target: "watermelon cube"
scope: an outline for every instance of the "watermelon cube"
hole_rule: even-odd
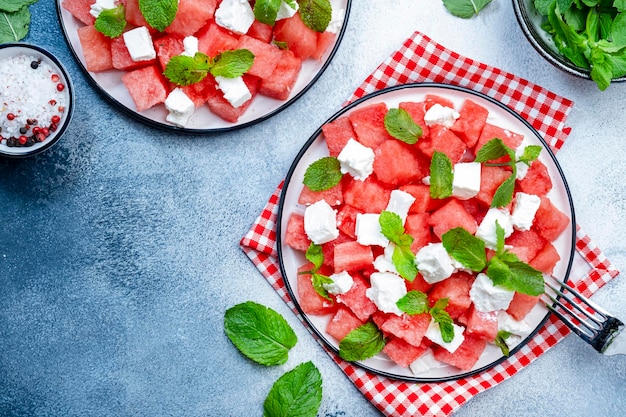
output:
[[[424,118],[426,111],[426,106],[424,102],[399,102],[398,108],[406,111],[410,115],[414,122],[420,126],[422,130],[422,134],[421,138],[426,138],[429,134],[429,126],[425,123]]]
[[[200,107],[202,104],[206,103],[209,97],[220,93],[217,90],[216,83],[214,78],[210,76],[206,76],[204,79],[199,82],[186,86],[180,87],[187,96],[193,101],[196,108]]]
[[[370,247],[362,245],[355,241],[349,241],[338,244],[334,246],[334,272],[351,271],[357,271],[371,266],[374,260],[373,253]]]
[[[425,353],[430,348],[425,345],[415,346],[408,343],[403,338],[393,338],[384,345],[383,352],[387,354],[389,358],[400,366],[406,368]]]
[[[534,160],[530,166],[526,175],[522,179],[518,179],[517,183],[519,187],[519,189],[528,194],[532,194],[540,196],[545,196],[552,188],[552,182],[546,166],[539,160]]]
[[[297,283],[297,291],[300,308],[302,309],[304,313],[314,315],[323,315],[333,313],[337,310],[337,304],[319,295],[313,286],[311,274],[302,273],[305,272],[310,271],[314,268],[312,263],[307,263],[298,268]]]
[[[239,35],[229,31],[216,24],[214,21],[210,21],[204,27],[200,29],[196,35],[198,39],[198,50],[210,57],[215,57],[220,53],[229,50],[235,50],[239,41]]]
[[[433,229],[433,233],[440,239],[445,232],[457,227],[462,227],[471,234],[475,234],[478,226],[474,216],[467,211],[462,203],[458,200],[453,198],[448,201],[445,205],[430,214],[428,222]]]
[[[85,60],[85,66],[88,71],[93,72],[99,72],[113,69],[113,65],[111,49],[111,43],[110,39],[95,29],[92,24],[87,26],[83,26],[77,29],[77,33],[83,52],[83,56]]]
[[[350,178],[344,185],[344,202],[366,213],[379,213],[386,209],[391,194],[391,190],[383,186],[373,175],[363,181]]]
[[[438,300],[444,298],[448,298],[448,305],[446,309],[452,318],[458,317],[471,306],[471,301],[469,293],[474,280],[473,275],[461,271],[453,274],[448,278],[433,285],[428,293],[430,303],[433,304]]]
[[[387,140],[392,138],[386,130],[384,126],[384,118],[388,111],[387,105],[383,102],[380,103],[370,104],[355,110],[348,116],[351,122],[354,131],[356,135],[355,139],[365,146],[375,149],[382,143]]]
[[[431,230],[429,222],[430,214],[428,213],[414,213],[408,215],[405,222],[405,231],[414,238],[411,247],[411,252],[416,253],[422,248],[432,241]]]
[[[487,340],[468,335],[467,335],[461,345],[452,353],[442,347],[436,347],[434,350],[434,357],[438,360],[464,371],[468,371],[472,369],[482,354],[487,345]]]
[[[289,218],[288,221],[284,240],[285,244],[296,250],[304,252],[307,250],[311,242],[306,233],[304,227],[304,216],[298,213],[292,213]]]
[[[246,49],[254,54],[254,62],[252,66],[246,73],[263,79],[271,79],[279,61],[284,57],[280,49],[275,46],[246,35],[241,35],[238,43],[236,49]]]
[[[327,31],[316,34],[317,38],[316,48],[311,57],[317,60],[321,60],[334,42],[337,36],[337,34]]]
[[[433,105],[438,104],[444,107],[455,108],[453,101],[447,98],[434,94],[427,94],[424,101],[426,110],[430,109]]]
[[[340,117],[322,126],[322,131],[330,156],[337,157],[350,138],[354,139],[356,136],[349,118],[345,115],[344,117]]]
[[[398,188],[412,195],[415,199],[415,200],[409,210],[409,213],[421,213],[433,210],[443,205],[446,201],[439,199],[432,199],[430,195],[430,188],[428,185],[420,184],[407,184]]]
[[[353,274],[353,278],[354,282],[352,288],[346,293],[336,297],[337,302],[348,307],[353,314],[362,322],[366,322],[372,314],[379,310],[376,305],[366,296],[366,292],[368,285],[364,279],[357,274]]]
[[[86,25],[93,25],[95,22],[95,18],[90,14],[90,10],[91,6],[97,1],[95,0],[63,0],[60,5],[66,10],[74,17]]]
[[[164,70],[171,57],[182,54],[185,50],[183,42],[183,38],[177,35],[164,35],[153,40],[153,44],[161,67]]]
[[[523,320],[526,316],[540,300],[540,296],[534,296],[526,294],[516,292],[513,297],[513,298],[506,311],[509,314],[516,320]]]
[[[206,104],[213,113],[225,120],[233,123],[237,121],[242,114],[243,114],[253,101],[258,92],[260,80],[257,78],[244,73],[243,79],[253,97],[239,107],[233,107],[223,96],[222,90],[216,90],[215,94],[210,95],[206,100]]]
[[[453,164],[460,161],[465,155],[467,148],[465,143],[451,130],[443,125],[437,124],[430,126],[428,137],[420,140],[417,143],[417,147],[425,154],[432,158],[435,151],[441,152],[447,155]]]
[[[492,341],[496,339],[498,331],[498,320],[497,311],[483,312],[478,310],[473,306],[469,309],[469,313],[467,321],[466,334],[480,339],[484,339],[488,341]]]
[[[139,113],[150,108],[157,104],[164,102],[167,97],[168,89],[166,81],[157,65],[150,65],[125,73],[122,77],[122,81],[126,87]]]
[[[150,27],[144,17],[139,7],[139,0],[124,0],[125,12],[125,17],[128,23],[136,27],[144,26],[152,29],[150,31],[156,31]]]
[[[323,260],[323,264],[331,268],[331,274],[334,267],[334,249],[336,245],[349,241],[353,241],[353,238],[345,234],[340,233],[338,237],[332,240],[321,245],[324,258]]]
[[[481,183],[479,192],[476,197],[476,199],[485,205],[490,206],[497,188],[508,178],[512,175],[511,171],[505,167],[495,166],[489,166],[483,165],[481,169]]]
[[[433,284],[428,283],[421,274],[418,273],[414,280],[410,282],[408,281],[406,282],[407,292],[414,290],[414,291],[418,291],[426,293],[429,291]]]
[[[469,99],[466,99],[459,110],[460,117],[456,120],[454,124],[450,129],[465,142],[468,148],[473,149],[475,146],[480,136],[487,119],[489,112],[486,108]]]
[[[381,327],[381,330],[386,334],[393,335],[404,340],[408,343],[416,347],[420,346],[423,338],[431,322],[431,317],[429,313],[423,313],[411,316],[405,314],[401,316],[391,314],[384,322]]]
[[[217,0],[179,0],[178,7],[175,18],[169,26],[165,28],[165,32],[171,34],[175,34],[183,37],[193,35],[207,23],[209,19],[212,19],[217,5]]]
[[[298,12],[291,17],[277,21],[274,27],[274,42],[282,42],[286,44],[288,49],[303,61],[309,58],[315,54],[317,49],[317,33],[305,25]]]
[[[341,233],[351,237],[352,239],[356,239],[356,215],[363,212],[349,205],[345,204],[339,208],[336,218],[337,227]]]
[[[532,267],[546,274],[552,274],[554,268],[558,262],[561,258],[558,252],[552,243],[546,242],[544,246],[529,263]]]
[[[342,182],[339,182],[338,184],[326,190],[318,191],[313,191],[308,186],[304,185],[298,199],[298,204],[311,205],[321,200],[325,200],[332,208],[343,204],[343,191]]]
[[[379,145],[374,151],[375,156],[373,164],[373,169],[376,176],[381,183],[387,187],[394,188],[421,179],[429,169],[429,164],[424,167],[424,161],[419,159],[418,153],[412,146],[398,140],[386,140]]]
[[[531,229],[532,230],[524,231],[515,230],[505,241],[506,245],[513,246],[513,252],[517,254],[522,261],[527,262],[534,258],[537,254],[544,246],[546,242],[537,232]],[[525,257],[521,258],[518,253],[524,253]]]
[[[280,100],[287,100],[291,94],[293,88],[296,83],[302,64],[301,59],[295,56],[290,50],[277,50],[281,56],[274,70],[270,76],[262,80],[259,93],[266,96]]]
[[[118,37],[110,40],[111,50],[112,64],[114,68],[119,70],[128,71],[156,63],[156,58],[142,61],[133,61],[131,57],[123,37]]]
[[[552,242],[557,239],[570,223],[569,217],[561,211],[546,197],[542,196],[541,199],[540,205],[536,213],[532,229],[536,230],[540,235],[548,241]]]
[[[326,326],[326,332],[331,336],[340,341],[350,332],[363,324],[348,308],[340,306],[337,309],[335,313]]]
[[[266,43],[271,43],[273,35],[273,27],[267,24],[261,22],[255,19],[254,21],[246,33],[247,35],[257,39]]]

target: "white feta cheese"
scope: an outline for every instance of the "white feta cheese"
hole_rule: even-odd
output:
[[[316,244],[322,244],[333,240],[339,236],[339,231],[336,225],[336,212],[325,200],[321,200],[313,204],[312,204],[305,209],[304,218],[304,226],[305,232],[311,241]]]
[[[516,180],[520,180],[524,179],[527,174],[528,170],[530,166],[525,163],[520,161],[516,163]],[[531,143],[527,143],[525,136],[524,138],[518,147],[515,152],[516,159],[519,159],[523,154],[526,147]],[[531,164],[532,166],[532,161]]]
[[[330,294],[339,295],[347,293],[352,287],[354,283],[353,277],[346,271],[341,271],[343,272],[333,274],[328,277],[333,281],[331,284],[321,284]]]
[[[276,21],[289,18],[295,15],[299,8],[299,4],[294,0],[292,1],[292,5],[283,0],[282,0],[277,14]]]
[[[252,94],[240,75],[240,77],[231,78],[220,76],[216,76],[215,79],[217,83],[217,86],[223,93],[224,98],[235,108],[239,107],[252,98]]]
[[[179,88],[174,88],[168,95],[164,103],[166,108],[169,112],[166,118],[167,121],[179,127],[185,127],[195,110],[195,106],[192,100]]]
[[[496,221],[504,230],[505,234],[505,238],[510,236],[513,232],[513,223],[510,214],[507,209],[501,208],[490,208],[487,212],[481,223],[478,227],[475,236],[479,238],[485,242],[485,246],[491,249],[495,249],[497,244],[496,225]]]
[[[366,290],[366,296],[375,303],[378,309],[386,313],[392,313],[399,316],[404,313],[396,306],[397,301],[407,293],[405,279],[393,273],[385,272],[386,273],[375,272],[370,275],[371,287]]]
[[[452,195],[458,199],[465,200],[475,197],[480,190],[481,180],[481,168],[482,164],[477,162],[465,162],[463,163],[455,163],[453,170],[453,188]]]
[[[456,120],[461,116],[457,111],[452,108],[443,106],[437,102],[427,110],[424,116],[424,121],[428,127],[434,125],[439,124],[449,128],[453,125]]]
[[[112,9],[116,7],[115,2],[115,0],[96,0],[96,2],[91,5],[90,8],[90,14],[95,18],[97,18],[103,10]]]
[[[339,32],[343,24],[345,17],[345,9],[337,8],[333,8],[331,16],[331,19],[326,29],[326,32],[334,33],[335,34]]]
[[[382,234],[381,227],[379,221],[380,215],[373,213],[358,213],[356,217],[355,233],[357,238],[357,242],[364,246],[375,245],[385,247],[389,244],[389,240]]]
[[[233,32],[240,34],[246,34],[256,18],[248,0],[223,0],[215,12],[214,17],[216,24]]]
[[[130,30],[124,33],[123,36],[124,41],[132,60],[136,62],[150,60],[156,58],[156,53],[149,30],[146,27],[142,26]]]
[[[500,310],[497,315],[498,323],[498,330],[508,332],[512,334],[524,337],[528,336],[532,330],[526,321],[522,320],[516,320],[509,314],[506,311]]]
[[[194,57],[198,50],[199,41],[197,40],[199,39],[194,36],[188,36],[183,39],[184,52],[181,54],[187,56]]]
[[[389,272],[398,273],[392,259],[395,248],[395,244],[391,243],[384,249],[383,254],[378,255],[374,261],[373,265],[376,270],[380,272]]]
[[[453,264],[452,259],[447,252],[442,243],[431,243],[421,248],[417,253],[415,259],[416,266],[426,282],[432,284],[448,278],[457,270]]]
[[[501,310],[506,310],[513,298],[515,292],[500,286],[494,285],[491,279],[485,273],[479,273],[474,281],[470,290],[470,298],[475,307],[478,311],[487,312]]]
[[[517,192],[515,198],[514,207],[511,216],[513,226],[519,230],[526,231],[530,229],[533,223],[537,211],[540,205],[541,201],[540,197],[536,195],[521,192]]]
[[[386,211],[392,212],[397,214],[402,219],[402,223],[404,224],[408,215],[409,210],[412,205],[415,201],[415,197],[408,193],[404,191],[400,190],[392,190],[390,195],[390,199],[386,208]]]
[[[370,148],[363,145],[354,139],[350,138],[337,157],[340,163],[340,169],[343,174],[348,173],[357,180],[365,180],[373,171],[373,163],[375,156],[374,151]]]
[[[409,365],[409,367],[413,374],[420,374],[428,371],[442,366],[442,363],[434,357],[434,353],[432,349],[429,349],[417,359]]]
[[[434,343],[444,348],[450,352],[450,353],[454,353],[458,347],[462,344],[465,338],[464,333],[465,327],[453,323],[454,332],[454,336],[451,342],[444,342],[441,334],[440,325],[433,320],[432,319],[427,330],[425,333],[425,337],[432,341]]]

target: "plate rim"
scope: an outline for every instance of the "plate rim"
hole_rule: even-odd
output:
[[[276,240],[279,268],[282,277],[291,300],[301,316],[307,324],[308,329],[323,346],[338,355],[338,349],[327,338],[311,321],[306,313],[302,310],[288,278],[283,260],[282,235],[282,227],[285,202],[285,196],[295,171],[306,152],[322,133],[322,126],[338,118],[364,102],[387,93],[403,89],[436,88],[448,89],[475,96],[484,99],[506,111],[527,127],[541,143],[553,162],[561,179],[570,209],[567,214],[570,218],[572,231],[571,240],[571,249],[565,269],[563,280],[568,282],[574,260],[576,248],[576,230],[575,211],[572,196],[562,168],[550,146],[536,129],[523,117],[506,105],[483,93],[461,86],[435,82],[416,82],[387,87],[365,95],[343,107],[325,121],[307,140],[295,157],[286,175],[279,198],[276,222]],[[482,367],[450,376],[434,377],[427,377],[400,375],[375,368],[359,361],[351,362],[346,362],[378,375],[404,381],[431,383],[457,380],[473,376],[493,368],[515,355],[520,350],[543,328],[552,313],[548,310],[545,315],[528,336],[510,351],[509,356],[504,356]]]
[[[86,77],[88,81],[96,91],[102,95],[112,106],[142,123],[146,125],[166,131],[192,135],[203,134],[214,134],[233,131],[246,128],[264,121],[276,115],[284,110],[294,103],[300,98],[316,83],[326,70],[334,58],[343,39],[349,19],[352,4],[352,0],[346,0],[346,8],[344,14],[343,22],[334,45],[327,58],[323,64],[308,84],[303,87],[302,90],[282,103],[276,108],[264,115],[249,121],[234,125],[214,128],[184,128],[164,122],[166,121],[161,122],[145,116],[123,104],[110,94],[97,81],[84,65],[72,43],[63,17],[62,0],[56,0],[56,9],[57,15],[63,34],[65,41],[77,64]]]

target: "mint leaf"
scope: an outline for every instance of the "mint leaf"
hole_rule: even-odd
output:
[[[9,13],[16,12],[25,7],[35,4],[39,0],[0,0],[0,11]]]
[[[390,211],[385,210],[380,213],[379,219],[379,223],[381,227],[381,231],[384,236],[392,242],[396,244],[400,244],[402,237],[405,233],[405,229],[401,218],[398,214]]]
[[[102,10],[96,19],[94,26],[96,30],[110,38],[115,38],[122,35],[127,23],[125,16],[125,7],[121,4],[114,8]]]
[[[491,205],[492,208],[504,207],[508,205],[512,200],[514,192],[515,186],[516,177],[515,172],[511,175],[497,188],[492,200]]]
[[[171,82],[180,86],[187,86],[202,81],[208,74],[210,67],[209,57],[204,54],[197,52],[194,57],[183,55],[178,55],[171,57],[166,66],[164,73],[165,77]]]
[[[453,321],[450,315],[444,308],[447,307],[449,300],[448,298],[443,298],[438,300],[432,308],[431,307],[430,313],[434,321],[439,324],[442,337],[442,340],[447,343],[451,342],[454,338],[454,330]]]
[[[314,417],[316,416],[322,401],[322,378],[320,372],[310,360],[285,373],[274,383],[264,402],[263,417]]]
[[[224,317],[224,323],[225,333],[234,345],[247,357],[260,364],[268,366],[283,364],[288,360],[288,352],[297,342],[296,334],[283,317],[274,310],[254,302],[249,301],[233,306],[227,310]]]
[[[310,271],[304,271],[300,274],[311,274],[312,285],[317,294],[326,299],[332,302],[333,300],[330,296],[326,288],[324,288],[324,284],[332,284],[333,280],[327,276],[317,273],[323,264],[324,260],[324,256],[322,246],[317,244],[311,243],[305,253],[306,259],[314,265],[313,269]]]
[[[340,163],[337,158],[328,156],[329,157],[324,157],[312,163],[305,172],[303,182],[305,185],[313,191],[321,191],[329,189],[337,185],[341,180],[343,175],[341,172]]]
[[[274,26],[281,4],[281,0],[257,0],[254,5],[253,11],[256,19],[257,20],[267,25]]]
[[[396,303],[399,309],[409,315],[415,315],[425,313],[429,311],[429,302],[427,294],[421,291],[411,290],[398,300]]]
[[[482,271],[485,267],[487,262],[484,242],[461,227],[457,227],[449,230],[442,235],[442,242],[444,247],[450,256],[462,264],[464,267],[476,272]]]
[[[522,154],[517,161],[526,163],[528,166],[532,162],[536,160],[539,156],[542,150],[542,147],[538,145],[530,145],[525,147]]]
[[[510,350],[506,342],[506,338],[507,340],[511,335],[512,334],[506,331],[500,330],[497,334],[495,341],[496,346],[500,348],[504,356],[509,356],[510,352]]]
[[[408,246],[402,246],[396,245],[396,246],[392,255],[392,262],[398,274],[411,283],[417,275],[418,271],[417,267],[415,263],[415,256],[410,249],[410,245]],[[412,237],[407,235],[408,237]]]
[[[26,37],[28,33],[31,19],[31,15],[27,6],[24,6],[14,12],[0,12],[0,43],[17,42]]]
[[[313,264],[314,268],[313,272],[317,271],[323,264],[324,256],[322,246],[317,244],[311,243],[307,249],[305,253],[305,258]]]
[[[332,18],[332,6],[329,0],[298,0],[299,8],[298,12],[304,24],[311,29],[317,32],[324,32],[328,26]]]
[[[397,108],[391,108],[384,117],[384,125],[387,131],[391,136],[408,144],[415,144],[422,135],[423,133],[421,128],[412,118],[406,110]]]
[[[392,261],[398,273],[404,278],[412,282],[417,275],[417,267],[415,264],[415,256],[411,251],[410,247],[413,242],[413,237],[405,232],[401,217],[396,213],[384,210],[379,217],[379,222],[382,234],[396,246],[392,255]]]
[[[544,291],[544,279],[542,273],[524,262],[519,261],[517,262],[511,262],[508,264],[511,275],[509,282],[506,287],[517,292],[533,296],[541,295]]]
[[[210,73],[214,76],[220,76],[228,78],[235,78],[241,76],[247,72],[251,67],[253,65],[255,56],[252,52],[246,49],[238,49],[236,50],[228,50],[221,53],[216,56],[210,68]]]
[[[443,0],[443,4],[449,12],[455,16],[462,18],[470,18],[476,15],[486,6],[492,1],[490,0]]]
[[[161,32],[162,32],[171,24],[175,17],[178,9],[178,0],[139,0],[139,8],[147,23],[153,28]]]
[[[375,324],[371,322],[367,322],[352,331],[340,341],[339,348],[339,356],[347,361],[357,361],[366,359],[374,356],[380,352],[385,345],[385,339],[383,333],[377,328]]]
[[[435,151],[432,158],[430,168],[430,197],[436,199],[442,199],[450,197],[452,195],[453,173],[452,163],[445,153]]]
[[[511,150],[504,143],[501,139],[497,138],[493,138],[483,145],[478,151],[475,158],[475,162],[486,162],[498,159],[502,157],[507,155],[511,155]]]

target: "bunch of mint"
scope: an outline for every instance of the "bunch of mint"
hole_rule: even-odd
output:
[[[28,7],[39,0],[0,0],[0,43],[17,42],[21,40],[27,36],[30,26],[31,16]]]

